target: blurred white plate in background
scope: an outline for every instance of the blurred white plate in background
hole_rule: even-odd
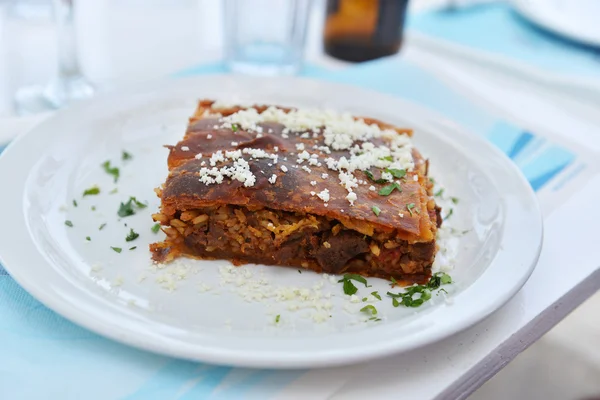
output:
[[[519,13],[532,22],[554,33],[591,46],[600,46],[600,0],[511,0],[512,4]]]

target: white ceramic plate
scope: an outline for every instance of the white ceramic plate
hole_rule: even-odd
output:
[[[532,190],[512,162],[484,140],[423,109],[399,99],[357,88],[297,78],[259,79],[224,76],[210,76],[151,85],[137,90],[104,96],[60,112],[14,142],[0,158],[0,185],[2,189],[3,226],[0,232],[0,261],[14,278],[37,299],[66,318],[103,335],[134,346],[179,357],[229,365],[280,368],[329,366],[361,361],[426,345],[471,326],[497,309],[517,292],[532,272],[539,254],[542,236],[541,215]],[[373,288],[358,287],[360,299],[377,289],[384,299],[374,302],[383,321],[363,321],[368,318],[358,311],[365,303],[350,303],[337,282],[314,273],[264,266],[247,266],[235,269],[233,282],[220,286],[220,267],[230,265],[223,261],[186,261],[158,271],[150,264],[147,244],[162,238],[151,232],[151,214],[160,204],[152,191],[165,180],[167,151],[161,146],[178,142],[198,98],[205,98],[335,108],[416,128],[415,144],[431,160],[433,176],[444,184],[448,193],[461,199],[448,223],[469,233],[448,240],[450,248],[438,258],[456,265],[451,274],[456,283],[447,287],[448,297],[434,295],[432,301],[418,309],[394,308],[384,294],[390,286],[381,279],[368,279]],[[269,300],[248,302],[240,294],[260,278],[267,282],[265,293],[286,286],[310,289],[317,285],[320,306],[331,301],[332,310],[304,309],[292,312],[292,303]],[[131,195],[150,204],[135,215],[118,221],[116,210]],[[99,165],[108,159],[120,167],[122,176],[117,186]],[[101,189],[101,195],[82,197],[82,191],[96,183]],[[131,243],[124,241],[130,227],[141,235]],[[131,161],[120,160],[123,148],[135,156]],[[110,246],[124,248],[119,255]],[[65,220],[73,221],[73,227],[65,226]],[[116,186],[119,193],[108,193]]]
[[[596,0],[511,0],[514,7],[525,17],[534,23],[544,28],[557,34],[565,36],[573,40],[592,46],[600,46],[600,24],[598,24],[598,17],[600,14],[600,3]]]

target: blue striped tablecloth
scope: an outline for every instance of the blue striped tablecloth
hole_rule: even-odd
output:
[[[306,376],[309,371],[287,371],[255,370],[214,366],[169,358],[134,349],[103,338],[68,321],[46,308],[17,285],[0,266],[0,399],[127,399],[131,400],[228,398],[265,399],[284,395],[292,383]],[[306,68],[303,75],[339,82],[351,83],[400,96],[432,108],[487,138],[505,152],[522,170],[535,190],[558,190],[566,170],[580,162],[575,152],[531,132],[525,131],[476,106],[446,87],[434,77],[399,59],[391,59],[369,63],[335,72],[314,68]],[[327,398],[335,388],[326,385],[327,379],[320,379],[313,383],[324,387],[312,388],[311,393],[320,392],[321,396],[311,395],[311,398]],[[224,70],[219,63],[187,70],[183,74],[220,73]],[[333,373],[324,369],[319,375]]]
[[[537,27],[522,17],[506,2],[495,2],[450,11],[446,10],[429,11],[410,15],[407,25],[408,29],[421,33],[444,42],[459,45],[476,53],[497,56],[555,74],[580,78],[600,82],[600,49],[580,44]]]

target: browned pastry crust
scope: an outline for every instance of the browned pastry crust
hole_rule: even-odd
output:
[[[352,207],[346,199],[346,189],[339,183],[336,172],[323,163],[310,166],[310,174],[298,167],[296,159],[297,143],[303,143],[306,148],[323,145],[323,138],[312,135],[302,135],[302,131],[283,135],[284,125],[264,121],[261,134],[251,130],[222,128],[218,119],[232,114],[243,108],[213,109],[213,101],[201,101],[190,122],[184,139],[175,146],[171,146],[168,162],[170,172],[165,184],[157,191],[161,199],[161,210],[153,218],[162,224],[167,237],[165,241],[150,245],[154,261],[165,262],[182,255],[204,259],[228,259],[235,264],[254,263],[289,266],[336,274],[349,272],[409,282],[425,282],[429,278],[436,250],[435,235],[441,220],[431,192],[433,186],[427,176],[428,163],[413,147],[412,154],[414,166],[399,183],[401,188],[386,196],[379,195],[378,191],[386,185],[372,182],[353,188],[359,200]],[[246,158],[257,182],[248,187],[238,180],[226,179],[220,184],[206,184],[200,181],[200,170],[214,152],[239,150],[244,148],[261,149],[279,154],[277,165],[268,158]],[[378,121],[364,118],[365,122],[378,125],[383,129],[394,129],[400,134],[413,134],[408,130],[398,129]],[[348,150],[337,150],[326,156],[335,158],[349,157]],[[330,200],[324,202],[313,194],[327,188]],[[386,145],[386,138],[373,138],[374,145]],[[267,106],[253,106],[260,114]],[[373,168],[373,173],[377,179],[381,172]],[[360,179],[369,180],[359,170]],[[222,165],[227,166],[232,160],[225,160]],[[381,211],[377,215],[373,210],[375,206]],[[275,182],[268,180],[276,175]]]

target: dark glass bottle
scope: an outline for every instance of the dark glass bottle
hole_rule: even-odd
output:
[[[327,13],[324,31],[324,44],[325,52],[333,57],[347,61],[357,62],[371,60],[397,53],[402,45],[402,34],[408,0],[327,0]]]

